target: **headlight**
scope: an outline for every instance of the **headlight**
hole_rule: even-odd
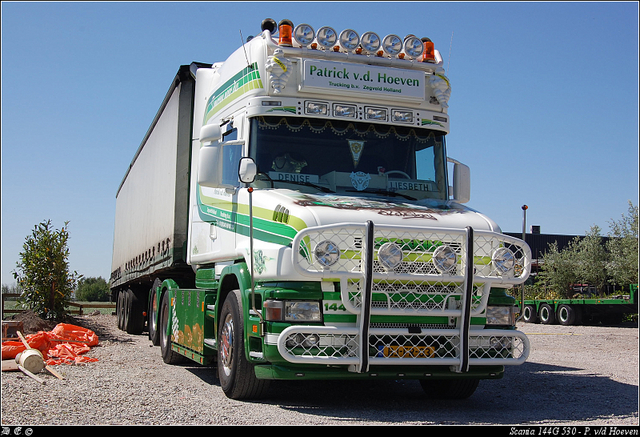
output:
[[[339,36],[339,40],[340,46],[349,51],[353,51],[357,48],[360,41],[359,35],[355,31],[351,29],[346,29],[341,32]]]
[[[391,56],[394,56],[400,53],[403,47],[403,43],[399,36],[392,34],[385,36],[382,42],[382,45],[384,52]]]
[[[340,256],[340,250],[336,244],[329,240],[324,240],[316,245],[314,251],[315,257],[320,264],[325,267],[328,267],[336,263]]]
[[[315,36],[315,32],[313,28],[307,24],[299,24],[294,31],[294,38],[301,46],[305,47],[313,42]]]
[[[403,257],[403,253],[401,248],[395,243],[389,242],[383,244],[378,251],[378,260],[386,270],[394,270],[402,261]]]
[[[443,273],[450,273],[455,267],[457,263],[457,257],[455,251],[451,247],[444,245],[446,246],[440,246],[434,251],[433,258],[433,263],[437,270]]]
[[[326,26],[319,28],[316,38],[318,43],[326,49],[333,47],[337,40],[337,33],[333,28]]]
[[[361,43],[364,50],[368,53],[376,53],[380,47],[381,43],[380,38],[376,33],[372,32],[365,32],[361,38]]]
[[[422,41],[418,38],[412,35],[408,35],[404,41],[404,47],[405,53],[415,59],[422,55],[424,49]]]
[[[492,257],[492,261],[494,266],[499,272],[500,274],[504,274],[508,272],[513,270],[515,263],[515,257],[513,253],[510,249],[504,248],[498,248],[494,253]]]
[[[265,320],[270,321],[301,322],[318,322],[322,321],[320,306],[320,302],[310,301],[294,301],[268,300],[264,302],[265,316]]]
[[[319,336],[316,334],[312,334],[306,335],[298,333],[286,340],[286,344],[287,348],[292,349],[296,347],[300,347],[301,346],[307,348],[311,348],[315,346],[319,343]]]
[[[515,306],[488,306],[486,311],[486,315],[487,325],[496,325],[511,326],[515,325]]]

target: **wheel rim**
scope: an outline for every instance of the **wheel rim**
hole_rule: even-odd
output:
[[[542,307],[540,310],[540,316],[543,321],[547,321],[549,318],[549,311],[547,307]]]
[[[222,368],[226,376],[229,376],[231,372],[233,361],[233,344],[234,330],[233,319],[230,314],[226,316],[220,335],[220,355]]]
[[[168,322],[168,314],[167,307],[163,305],[161,312],[161,322],[160,326],[164,327],[162,328],[160,332],[160,336],[162,345],[166,348],[166,347],[168,343],[167,338],[168,338],[166,330]]]
[[[157,303],[155,299],[156,298],[152,298],[151,308],[149,320],[150,329],[151,329],[155,332],[157,329],[156,317],[157,311]]]
[[[558,318],[559,316],[560,321],[565,322],[568,320],[569,316],[569,311],[567,308],[563,307],[561,307],[559,311]]]

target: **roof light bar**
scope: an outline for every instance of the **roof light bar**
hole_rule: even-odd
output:
[[[293,23],[287,19],[281,20],[278,25],[271,17],[262,21],[261,26],[262,30],[269,30],[272,36],[280,35],[278,45],[292,48],[294,39],[297,46],[317,49],[319,44],[323,50],[331,50],[337,52],[343,51],[350,53],[373,55],[380,57],[387,56],[400,59],[415,59],[421,62],[436,63],[434,43],[428,38],[419,38],[411,34],[402,39],[397,34],[390,34],[381,39],[379,35],[374,32],[368,31],[360,35],[352,29],[345,29],[339,35],[332,27],[323,26],[316,33],[313,27],[305,23],[300,24],[294,28]]]

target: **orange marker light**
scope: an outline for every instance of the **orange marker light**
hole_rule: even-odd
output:
[[[284,19],[279,24],[279,45],[282,46],[292,47],[292,40],[293,24],[290,20]]]
[[[434,44],[430,39],[425,37],[426,38],[422,38],[422,40],[424,47],[422,62],[435,62]]]

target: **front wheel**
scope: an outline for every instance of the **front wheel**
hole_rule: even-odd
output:
[[[465,399],[470,397],[476,390],[479,384],[479,379],[447,379],[443,380],[420,380],[420,383],[425,393],[429,399]]]
[[[244,329],[240,291],[235,289],[227,297],[222,308],[219,329],[217,366],[221,387],[227,397],[238,400],[243,399],[255,399],[263,396],[269,385],[269,380],[260,380],[255,376],[254,367],[246,358],[244,348]]]

